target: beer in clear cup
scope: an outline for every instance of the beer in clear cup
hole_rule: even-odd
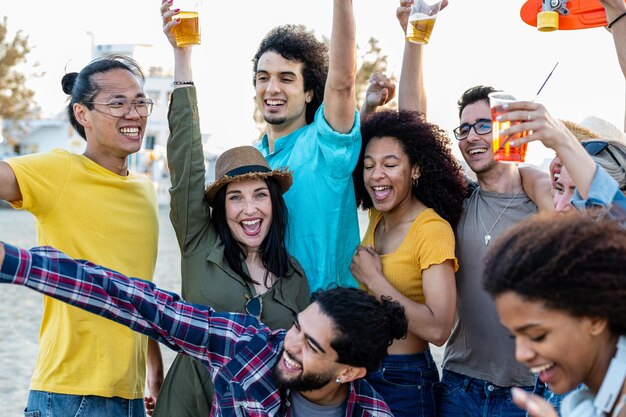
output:
[[[528,143],[525,143],[519,146],[511,146],[509,142],[525,137],[528,133],[525,131],[511,135],[501,135],[500,131],[525,122],[520,120],[514,121],[506,121],[502,122],[497,120],[497,117],[509,111],[501,108],[502,104],[519,101],[512,95],[505,92],[493,92],[488,95],[490,104],[492,124],[492,145],[495,160],[505,162],[513,162],[520,163],[525,161]]]
[[[406,39],[411,42],[419,44],[427,44],[430,39],[441,4],[441,0],[415,0],[412,6],[408,22],[406,33]]]

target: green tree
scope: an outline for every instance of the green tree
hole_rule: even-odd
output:
[[[0,23],[0,129],[3,119],[8,121],[8,127],[4,132],[4,137],[11,143],[17,143],[26,130],[21,122],[33,116],[35,106],[34,97],[34,92],[25,86],[26,76],[15,68],[20,64],[26,62],[26,57],[30,50],[28,42],[28,36],[24,35],[19,30],[10,40],[8,36],[8,20],[5,16]]]

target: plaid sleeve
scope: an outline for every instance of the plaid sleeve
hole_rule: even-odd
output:
[[[190,304],[182,301],[178,295],[158,289],[153,283],[135,278],[128,278],[117,272],[86,261],[72,259],[50,247],[41,247],[28,250],[19,249],[5,243],[5,258],[0,271],[0,283],[11,283],[26,286],[36,291],[114,321],[165,344],[172,349],[186,353],[207,365],[219,367],[227,361],[235,343],[245,330],[245,323],[237,323],[237,315],[217,314],[210,307]]]

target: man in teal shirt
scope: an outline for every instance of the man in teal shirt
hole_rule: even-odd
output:
[[[357,286],[349,270],[350,260],[359,242],[359,235],[352,173],[358,158],[361,144],[360,129],[355,96],[356,56],[355,26],[351,0],[334,0],[333,25],[329,50],[310,33],[298,26],[288,25],[275,28],[263,39],[253,60],[256,103],[266,123],[266,133],[258,146],[272,168],[287,167],[294,172],[294,184],[284,197],[289,210],[288,250],[301,263],[308,277],[311,291],[331,285]]]

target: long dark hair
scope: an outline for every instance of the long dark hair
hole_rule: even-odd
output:
[[[279,278],[284,277],[293,266],[285,246],[286,231],[288,222],[288,210],[279,187],[274,179],[269,177],[264,180],[268,187],[272,208],[272,221],[267,234],[260,247],[263,265],[267,270],[264,279],[264,283],[267,287],[270,273]],[[242,263],[247,258],[247,251],[235,240],[227,223],[225,204],[227,184],[219,189],[215,196],[211,220],[213,225],[218,232],[224,245],[224,256],[229,266],[239,275],[249,282],[257,284],[244,270]]]
[[[373,208],[373,203],[365,187],[363,175],[364,157],[367,146],[370,141],[385,137],[390,137],[398,140],[412,167],[417,164],[420,168],[420,174],[418,186],[412,186],[412,195],[427,206],[433,209],[453,227],[455,227],[462,212],[463,200],[467,194],[466,185],[461,166],[453,156],[450,147],[450,140],[444,131],[436,125],[426,122],[419,112],[385,110],[373,114],[365,120],[361,128],[362,138],[361,152],[353,175],[357,205],[364,209]]]
[[[143,84],[145,78],[141,69],[138,63],[129,57],[117,55],[112,55],[102,58],[96,59],[83,68],[80,73],[74,72],[68,73],[63,76],[61,81],[63,92],[70,96],[70,100],[67,107],[67,111],[70,123],[82,138],[86,140],[85,128],[77,120],[74,114],[73,105],[76,103],[84,103],[87,108],[92,110],[94,106],[91,102],[101,88],[93,79],[93,75],[106,72],[117,69],[127,70],[131,73]]]

